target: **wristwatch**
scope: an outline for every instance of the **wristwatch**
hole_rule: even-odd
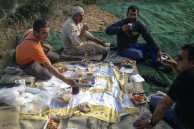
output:
[[[151,126],[155,126],[155,124],[153,124],[152,119],[151,117],[148,121],[148,122]]]

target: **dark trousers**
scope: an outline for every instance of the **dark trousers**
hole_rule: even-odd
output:
[[[145,59],[147,53],[148,54],[149,54],[153,60],[155,62],[157,59],[157,51],[151,48],[148,44],[142,43],[132,43],[134,44],[129,44],[128,47],[124,48],[118,48],[118,54],[121,56],[129,58],[135,60],[140,60]]]
[[[47,80],[51,78],[52,76],[52,75],[48,69],[43,65],[36,62],[32,62],[27,64],[21,65],[19,65],[21,69],[23,69],[24,72],[28,74],[43,80]],[[51,62],[55,62],[60,59],[60,57],[57,53],[50,51],[49,52],[45,52],[46,56],[48,57]]]

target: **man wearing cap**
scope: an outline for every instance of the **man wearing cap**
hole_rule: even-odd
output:
[[[64,24],[62,30],[62,44],[64,49],[64,53],[66,54],[73,55],[79,55],[86,54],[88,55],[93,53],[98,54],[106,54],[110,51],[110,47],[107,46],[105,42],[100,40],[95,37],[89,32],[88,33],[89,28],[87,24],[82,22],[84,15],[84,11],[82,7],[78,6],[74,6],[72,12],[72,17],[67,20]]]

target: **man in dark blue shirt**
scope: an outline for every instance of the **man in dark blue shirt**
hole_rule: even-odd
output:
[[[147,27],[139,20],[138,19],[139,13],[139,9],[137,6],[133,5],[128,8],[127,17],[127,18],[117,22],[106,28],[106,34],[111,35],[117,35],[117,38],[118,54],[121,56],[130,58],[134,60],[140,60],[145,59],[147,55],[150,55],[154,62],[156,62],[161,56],[162,52],[160,51],[160,47],[159,47],[154,39],[151,35]],[[142,36],[146,42],[147,43],[138,43],[138,39],[141,33]]]

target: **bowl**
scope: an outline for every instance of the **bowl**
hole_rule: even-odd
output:
[[[134,61],[128,60],[124,60],[121,62],[121,66],[125,67],[126,68],[131,68],[137,63]]]
[[[84,77],[80,79],[77,85],[79,86],[77,87],[84,88],[89,88],[93,86],[95,82],[95,77],[93,76],[86,76],[88,77]]]
[[[80,62],[81,65],[86,66],[87,66],[92,63],[90,60],[84,59]]]
[[[133,101],[134,105],[138,105],[137,106],[145,104],[147,101],[145,94],[141,93],[135,93],[133,94],[132,95],[132,103]]]
[[[86,72],[87,76],[92,76],[93,74],[93,72],[92,71],[88,71]]]
[[[67,71],[68,69],[65,67],[58,67],[58,71],[61,73],[63,73]]]

